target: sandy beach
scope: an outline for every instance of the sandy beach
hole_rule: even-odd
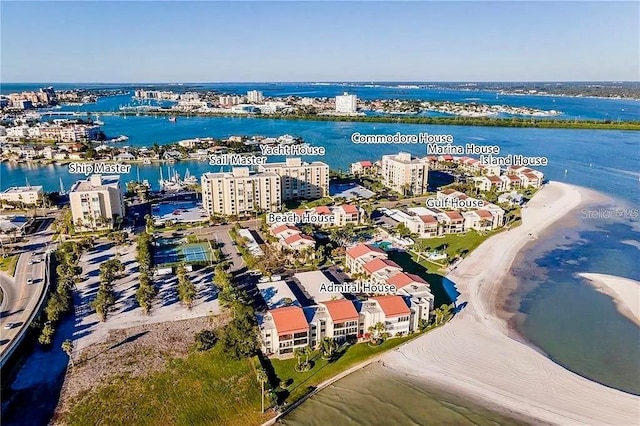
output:
[[[490,407],[552,424],[633,425],[640,423],[640,398],[590,381],[561,367],[530,346],[510,337],[507,323],[497,315],[496,302],[504,279],[517,254],[530,240],[534,239],[552,224],[583,203],[595,201],[591,191],[565,184],[554,182],[545,186],[523,209],[523,224],[519,227],[492,237],[481,245],[452,272],[447,277],[455,283],[460,295],[457,305],[468,304],[450,323],[383,357],[389,371],[438,385],[454,393],[483,401]]]
[[[605,274],[587,273],[580,273],[579,276],[586,279],[590,283],[597,289],[611,297],[618,308],[619,312],[640,326],[640,282],[625,278]]]

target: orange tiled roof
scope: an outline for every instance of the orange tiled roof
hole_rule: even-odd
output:
[[[384,296],[372,297],[372,299],[377,301],[380,306],[386,317],[394,317],[404,315],[410,315],[410,311],[404,300],[401,296],[393,295],[386,295]]]
[[[416,275],[403,272],[398,274],[397,274],[387,280],[388,284],[396,286],[398,289],[415,282],[419,283],[428,284],[422,278]]]
[[[339,300],[334,300],[321,303],[326,306],[330,316],[334,322],[342,322],[352,320],[358,320],[359,316],[352,302],[345,299]]]
[[[391,260],[385,259],[376,258],[368,262],[363,265],[364,269],[370,273],[374,273],[386,267],[392,267],[401,270],[401,267]]]
[[[347,214],[357,214],[358,212],[358,210],[356,206],[350,204],[346,204],[341,206],[342,210]]]
[[[354,259],[356,259],[370,252],[374,252],[384,254],[386,253],[382,250],[380,248],[364,244],[359,244],[347,249],[346,252],[347,255]]]
[[[307,331],[309,327],[302,308],[295,306],[289,306],[274,309],[269,311],[269,313],[272,317],[279,336]]]

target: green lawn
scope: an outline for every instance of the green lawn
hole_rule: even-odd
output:
[[[504,227],[490,232],[480,233],[472,230],[462,234],[447,234],[441,237],[418,240],[425,243],[426,247],[426,251],[431,251],[436,250],[441,251],[446,246],[445,253],[451,258],[455,257],[457,253],[464,252],[468,254],[480,245],[485,240],[491,236],[503,231]]]
[[[0,258],[0,270],[1,270],[12,276],[14,275],[17,264],[20,255],[16,254],[4,258]]]
[[[234,360],[223,354],[218,346],[209,352],[190,354],[187,358],[171,360],[167,369],[144,377],[115,379],[81,397],[65,417],[63,423],[71,425],[93,425],[97,424],[116,425],[257,425],[267,420],[271,415],[260,413],[260,389],[251,359]]]
[[[276,392],[281,396],[281,402],[285,401],[290,405],[308,393],[316,386],[326,380],[378,354],[391,349],[420,335],[419,333],[403,337],[389,339],[379,346],[371,347],[366,343],[361,343],[346,347],[333,362],[325,361],[317,351],[310,358],[314,364],[312,369],[306,372],[295,372],[296,358],[283,360],[275,359],[267,360],[266,363],[271,363],[272,368],[272,384],[281,386],[291,379],[292,381],[286,389],[276,388]],[[271,370],[267,365],[267,371]]]
[[[320,199],[312,201],[300,200],[291,200],[285,201],[285,205],[287,209],[291,210],[298,209],[307,209],[319,206],[322,206],[330,204],[333,202],[333,199],[329,197],[325,197]]]

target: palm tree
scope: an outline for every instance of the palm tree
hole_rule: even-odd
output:
[[[302,370],[301,365],[302,367],[302,363],[301,360],[304,355],[304,350],[300,347],[296,347],[293,353],[296,358],[297,362],[297,364],[296,368],[299,368],[297,369]]]
[[[264,413],[264,386],[267,381],[267,376],[266,372],[263,368],[259,368],[256,373],[257,373],[257,380],[260,382],[261,386],[261,412]]]
[[[63,351],[67,354],[71,362],[72,367],[74,367],[74,363],[73,359],[72,354],[74,348],[74,344],[73,343],[70,339],[66,339],[62,344],[61,347]]]
[[[330,359],[333,355],[335,350],[337,349],[337,345],[335,340],[329,337],[326,337],[321,340],[320,345],[320,349],[325,359]]]
[[[310,347],[308,346],[304,346],[302,350],[303,354],[306,356],[306,360],[305,365],[309,366],[309,356],[311,355],[312,351]]]

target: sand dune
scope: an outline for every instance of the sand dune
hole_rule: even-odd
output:
[[[560,183],[551,183],[541,190],[523,211],[523,225],[513,230],[496,235],[481,245],[448,276],[456,285],[461,294],[457,305],[468,302],[467,306],[448,324],[385,356],[385,364],[394,372],[415,377],[445,387],[454,392],[483,400],[496,408],[521,414],[544,422],[564,425],[587,424],[640,425],[640,398],[590,381],[559,366],[531,347],[509,337],[507,324],[496,315],[495,301],[502,282],[519,250],[549,226],[585,201],[592,201],[590,191]]]
[[[604,274],[584,273],[577,274],[588,280],[595,288],[611,297],[620,312],[635,323],[640,326],[640,282],[625,278]]]

